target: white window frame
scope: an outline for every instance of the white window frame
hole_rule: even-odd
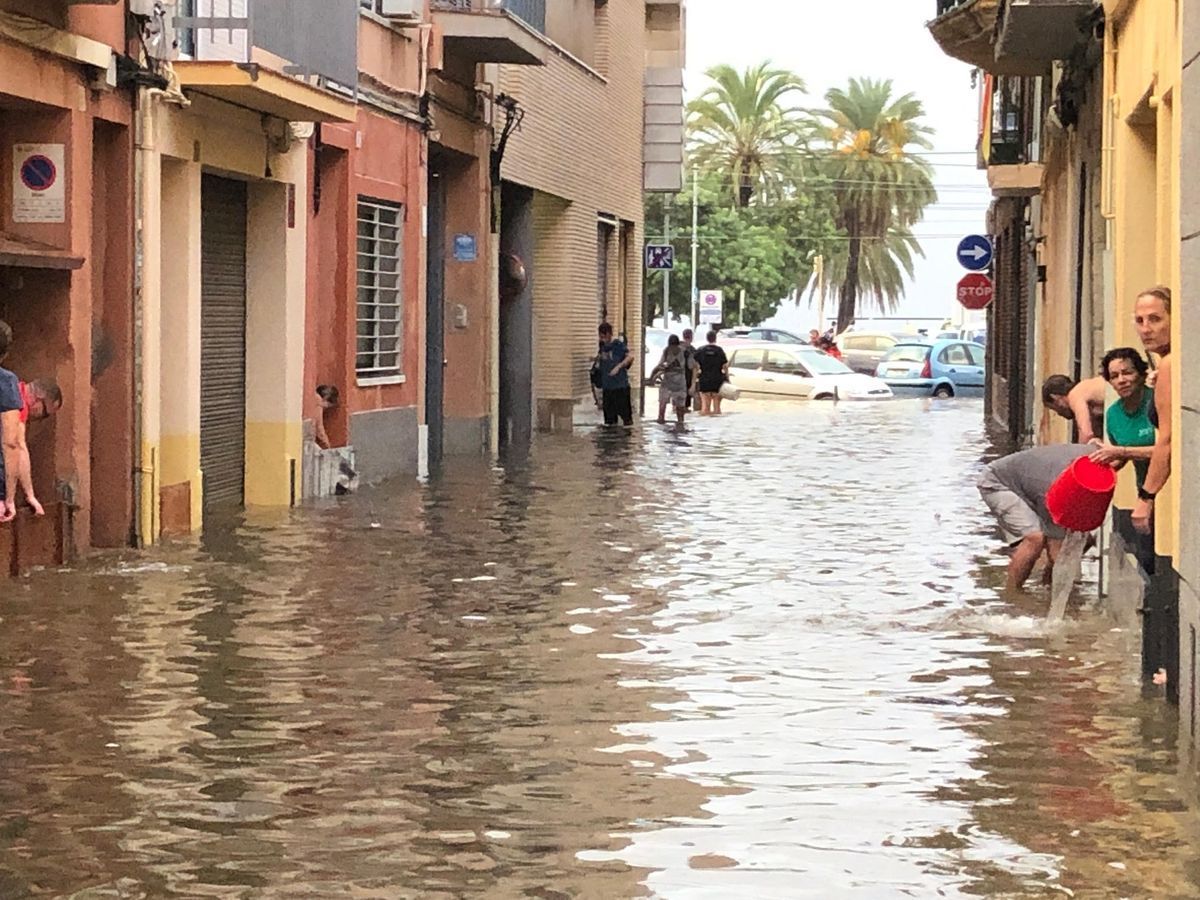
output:
[[[356,232],[356,320],[355,362],[358,385],[401,383],[405,380],[403,372],[404,311],[403,256],[404,234],[404,205],[359,195],[357,199]],[[394,322],[394,335],[385,333]],[[364,351],[363,341],[371,342]]]

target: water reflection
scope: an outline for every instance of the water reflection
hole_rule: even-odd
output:
[[[1046,599],[1001,602],[1002,565],[972,481],[988,448],[976,404],[751,406],[687,430],[596,431],[543,440],[531,457],[455,465],[436,484],[393,486],[290,515],[250,515],[148,558],[104,559],[74,572],[44,573],[7,586],[0,607],[0,896],[459,897],[1197,896],[1197,818],[1177,776],[1173,709],[1140,694],[1135,640],[1095,609],[1075,607],[1066,626],[1047,633],[1038,620]]]

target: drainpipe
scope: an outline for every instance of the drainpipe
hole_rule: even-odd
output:
[[[133,378],[134,382],[133,429],[133,514],[130,539],[131,546],[140,548],[146,545],[144,523],[146,515],[153,516],[152,498],[147,496],[147,480],[152,484],[154,472],[147,468],[143,453],[146,393],[144,381],[144,347],[145,337],[144,320],[145,260],[144,225],[146,208],[145,185],[147,171],[152,160],[152,118],[150,110],[151,99],[147,88],[139,88],[136,95],[134,173],[135,257],[133,303]]]

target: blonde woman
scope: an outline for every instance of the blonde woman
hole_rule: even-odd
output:
[[[1152,533],[1155,498],[1170,477],[1172,448],[1171,379],[1171,293],[1169,287],[1157,286],[1140,294],[1135,305],[1135,326],[1146,350],[1153,358],[1158,357],[1154,388],[1154,406],[1150,418],[1156,429],[1156,435],[1149,466],[1144,482],[1138,490],[1139,499],[1132,516],[1134,527],[1143,534]]]

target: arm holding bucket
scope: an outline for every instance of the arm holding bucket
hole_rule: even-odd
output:
[[[1172,384],[1170,368],[1171,362],[1168,357],[1161,360],[1155,395],[1155,405],[1159,422],[1155,444],[1151,453],[1149,470],[1144,485],[1144,493],[1152,497],[1139,499],[1132,516],[1134,526],[1140,533],[1151,534],[1151,517],[1154,505],[1153,495],[1157,494],[1165,485],[1171,474],[1172,432],[1171,402]]]

